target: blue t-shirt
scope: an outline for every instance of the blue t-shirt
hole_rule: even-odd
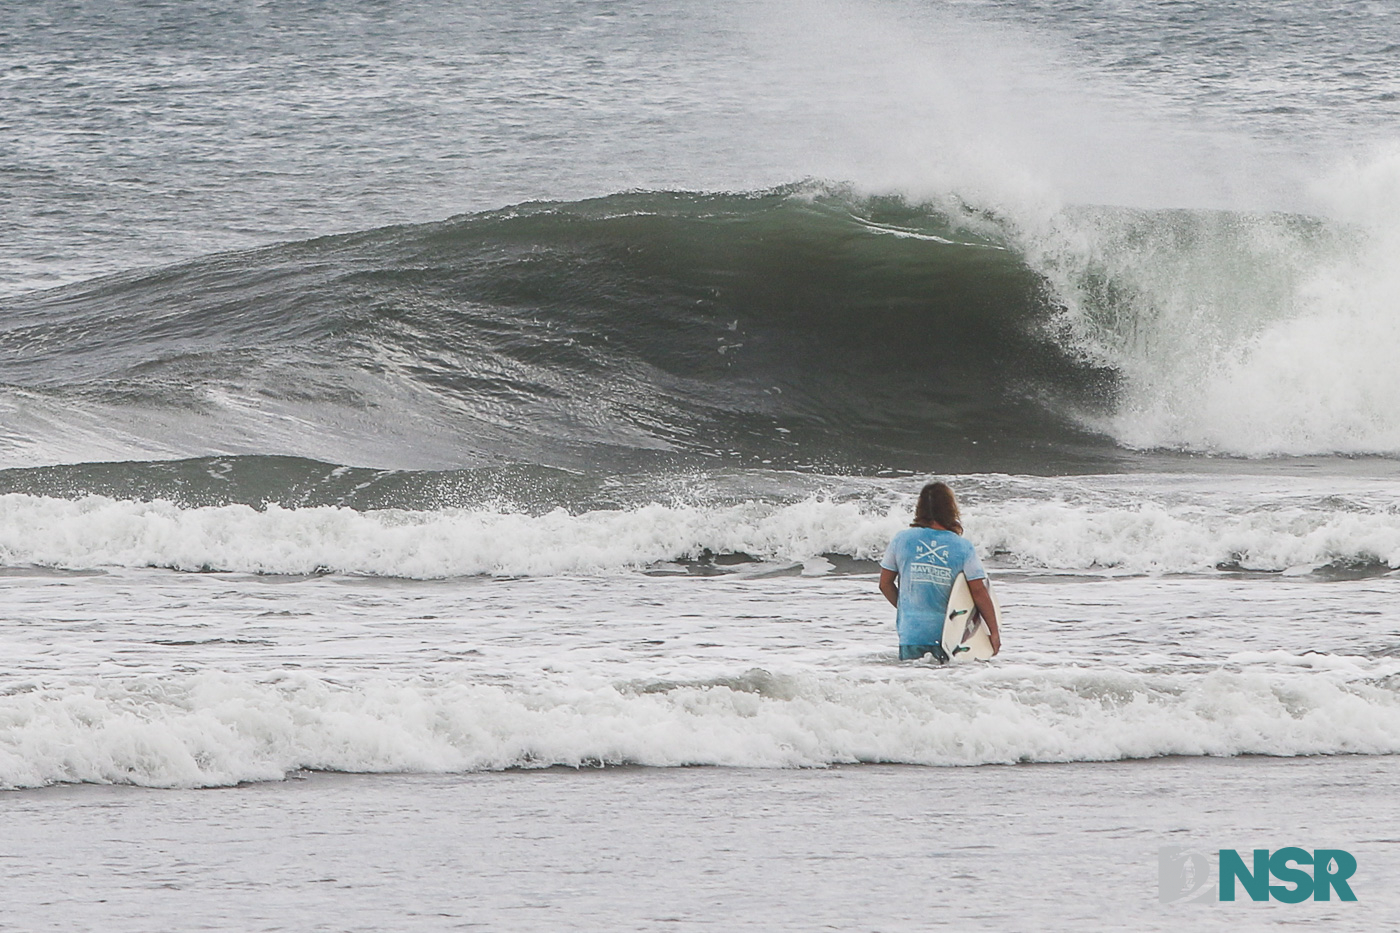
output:
[[[892,539],[881,562],[882,568],[898,573],[897,631],[900,645],[936,645],[941,643],[944,620],[953,583],[960,571],[969,581],[985,578],[986,574],[971,543],[954,532],[922,527],[911,527],[900,532]]]

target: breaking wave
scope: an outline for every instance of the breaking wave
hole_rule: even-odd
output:
[[[753,672],[703,683],[608,682],[598,678],[554,678],[527,684],[487,684],[445,677],[363,677],[350,684],[301,671],[267,675],[210,673],[29,684],[0,695],[0,787],[28,787],[63,782],[124,783],[153,786],[211,786],[280,779],[299,769],[363,772],[436,772],[617,764],[656,766],[814,767],[867,761],[935,765],[1116,760],[1174,755],[1400,754],[1400,705],[1391,680],[1377,680],[1345,667],[1314,673],[1229,672],[1154,674],[1010,667],[883,678]]]
[[[1070,208],[1035,216],[972,206],[953,197],[922,204],[810,184],[751,194],[632,193],[573,203],[548,203],[241,252],[9,299],[0,331],[0,463],[11,466],[210,457],[283,457],[368,467],[422,470],[530,466],[614,471],[698,461],[866,473],[884,468],[1026,472],[1093,469],[1147,447],[1230,454],[1393,454],[1400,449],[1400,414],[1395,406],[1396,296],[1390,240],[1369,214],[1340,223],[1282,214]]]
[[[0,496],[0,566],[84,569],[143,567],[273,574],[343,573],[426,579],[476,575],[549,575],[687,568],[718,572],[711,560],[721,555],[729,572],[769,572],[787,567],[822,573],[834,557],[863,562],[878,560],[889,538],[909,521],[908,483],[828,479],[829,492],[803,495],[790,477],[773,476],[772,497],[753,498],[753,474],[734,478],[749,487],[742,496],[726,490],[724,476],[683,478],[664,496],[654,489],[637,491],[638,504],[568,509],[536,499],[533,510],[502,504],[417,510],[397,508],[364,510],[328,505],[256,508],[241,504],[189,507],[165,501],[139,502],[92,496],[72,500],[15,493]],[[1220,569],[1257,572],[1386,571],[1400,567],[1400,506],[1389,492],[1318,499],[1281,495],[1199,497],[1126,493],[1045,491],[1032,479],[987,477],[962,479],[968,535],[995,566],[1051,571],[1212,573]],[[853,565],[873,573],[873,562]]]

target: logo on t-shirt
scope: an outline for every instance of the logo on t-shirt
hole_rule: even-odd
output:
[[[910,575],[913,582],[918,583],[931,583],[943,586],[951,585],[953,575],[951,568],[923,563],[911,563],[910,568]]]
[[[945,545],[934,542],[918,542],[914,560],[910,565],[911,581],[917,583],[930,583],[941,586],[951,585],[953,574],[949,564],[949,548]]]
[[[915,556],[915,561],[931,561],[947,566],[949,550],[947,546],[933,542],[919,542]]]

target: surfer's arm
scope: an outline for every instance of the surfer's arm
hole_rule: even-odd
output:
[[[879,589],[892,606],[898,606],[898,597],[897,572],[882,568],[879,585]]]
[[[995,608],[985,579],[968,580],[968,589],[981,616],[988,626],[988,634],[995,653],[999,653],[1001,644],[998,621]]]

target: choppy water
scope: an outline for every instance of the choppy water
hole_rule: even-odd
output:
[[[959,4],[77,4],[41,2],[0,9],[0,639],[0,786],[106,782],[168,789],[274,782],[306,770],[452,773],[606,765],[764,769],[754,806],[784,787],[785,768],[898,763],[917,767],[1077,763],[1026,772],[1048,800],[1086,763],[1176,756],[1214,782],[1203,756],[1366,756],[1337,770],[1339,787],[1389,769],[1400,744],[1399,409],[1400,13],[1387,4],[1048,4],[1002,1]],[[873,563],[931,475],[952,481],[1006,611],[1004,655],[990,664],[944,670],[898,662]],[[1217,807],[1159,831],[1248,849],[1267,821],[1223,819]],[[1310,824],[1331,845],[1388,845],[1342,818]],[[1026,925],[1055,926],[1032,893],[1006,908]],[[1122,820],[1154,826],[1147,789],[1121,805]],[[1034,831],[1063,841],[1087,823],[1047,821]],[[479,922],[509,928],[512,907],[496,903]],[[1116,915],[1140,928],[1167,928],[1135,908]],[[631,902],[612,905],[621,927],[642,922]],[[1375,909],[1328,922],[1384,925]]]

